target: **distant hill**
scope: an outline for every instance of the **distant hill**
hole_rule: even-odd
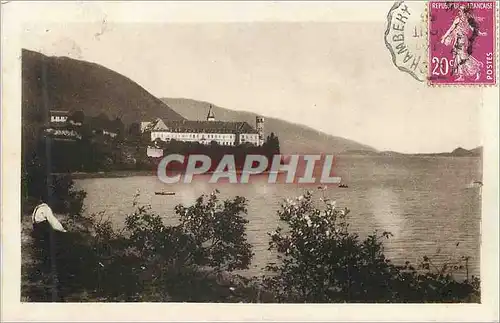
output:
[[[74,111],[81,110],[88,116],[96,116],[101,113],[105,113],[112,119],[119,117],[127,125],[131,123],[155,117],[160,117],[172,120],[182,120],[183,118],[160,100],[149,93],[135,82],[124,76],[100,65],[64,57],[50,57],[34,51],[23,49],[22,54],[22,95],[23,121],[43,122],[49,110],[63,110]]]
[[[326,134],[306,126],[287,122],[280,119],[267,117],[265,116],[265,130],[266,136],[273,132],[279,137],[281,149],[282,153],[336,153],[348,150],[357,150],[375,152],[374,148],[347,139]],[[190,99],[178,98],[164,98],[161,100],[173,109],[187,119],[198,120],[205,120],[207,115],[210,103]],[[251,112],[245,112],[232,110],[212,105],[216,120],[227,121],[245,121],[254,127],[256,114]]]
[[[475,150],[468,150],[461,147],[459,147],[455,149],[450,153],[449,154],[450,156],[463,157],[463,156],[467,157],[479,155],[479,147],[474,149]]]
[[[409,156],[413,156],[436,157],[481,157],[483,148],[479,147],[469,150],[465,149],[461,147],[458,147],[451,152],[433,153],[424,153],[408,154],[391,151],[380,151],[382,152],[372,151],[349,150],[342,153],[343,155],[372,156],[388,156],[393,157],[402,156],[400,157]]]
[[[482,156],[483,152],[483,148],[484,147],[481,146],[477,147],[473,149],[469,150],[472,153],[477,156]]]

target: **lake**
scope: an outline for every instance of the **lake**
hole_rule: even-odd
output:
[[[326,191],[319,191],[316,185],[309,187],[317,198],[325,196],[337,201],[337,206],[350,208],[349,220],[352,229],[363,237],[375,230],[392,232],[394,236],[385,242],[386,255],[399,264],[407,260],[416,264],[425,254],[438,263],[465,256],[470,256],[469,273],[479,276],[481,201],[480,188],[468,187],[473,180],[482,180],[481,159],[472,157],[373,157],[341,156],[336,159],[335,171],[349,187],[341,188],[331,185]],[[278,222],[276,213],[284,199],[301,195],[307,188],[293,184],[269,184],[258,181],[252,184],[210,184],[199,181],[188,184],[164,184],[154,176],[134,176],[122,178],[93,178],[76,180],[76,187],[86,190],[85,212],[90,214],[105,211],[116,226],[122,226],[126,215],[132,213],[134,195],[139,192],[138,204],[151,206],[153,210],[164,217],[166,223],[175,223],[174,206],[180,203],[189,205],[202,194],[207,194],[218,188],[221,197],[245,196],[248,200],[248,238],[254,247],[255,256],[248,274],[259,275],[266,262],[274,260],[274,256],[267,250],[268,244],[267,232],[274,230]],[[155,191],[175,191],[175,196],[154,195]]]

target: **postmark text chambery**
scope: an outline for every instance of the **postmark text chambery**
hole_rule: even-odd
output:
[[[387,16],[387,27],[385,33],[385,43],[392,56],[393,64],[400,70],[409,74],[418,81],[425,81],[427,74],[427,28],[425,10],[425,3],[400,1],[397,1],[392,7]]]

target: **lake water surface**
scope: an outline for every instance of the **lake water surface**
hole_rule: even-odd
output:
[[[333,185],[325,191],[318,191],[315,184],[311,188],[318,199],[324,195],[337,201],[337,206],[350,208],[349,220],[352,229],[364,237],[375,230],[392,232],[394,236],[385,243],[386,255],[399,264],[406,260],[415,263],[425,255],[440,263],[463,256],[471,256],[469,272],[479,276],[481,200],[480,189],[467,186],[474,180],[482,180],[481,158],[425,157],[338,157],[336,161],[336,173],[350,187],[342,189]],[[117,226],[122,226],[126,215],[132,213],[134,194],[139,193],[138,201],[140,205],[148,204],[158,213],[164,216],[166,223],[175,223],[174,206],[180,203],[189,205],[202,194],[207,194],[218,188],[222,197],[245,196],[248,200],[248,238],[254,247],[255,256],[249,274],[260,274],[264,265],[275,258],[268,250],[268,238],[267,233],[275,229],[278,222],[276,213],[284,199],[301,195],[307,188],[292,184],[269,184],[262,182],[251,184],[209,184],[199,181],[188,184],[164,184],[154,176],[135,176],[122,178],[102,178],[80,179],[76,181],[76,187],[86,190],[85,213],[105,212]],[[155,191],[169,191],[176,192],[175,196],[154,195]]]

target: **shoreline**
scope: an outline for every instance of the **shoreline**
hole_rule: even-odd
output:
[[[111,170],[113,171],[89,172],[58,173],[52,173],[52,175],[70,175],[74,179],[108,178],[123,178],[127,177],[150,176],[157,176],[156,170]],[[340,154],[335,157],[360,158],[410,158],[439,159],[443,158],[464,159],[470,158],[475,159],[481,159],[482,161],[482,156],[454,156],[432,155],[374,155],[344,154]],[[207,174],[212,174],[214,171],[204,173]],[[270,172],[266,171],[261,174],[266,174]]]
[[[70,175],[74,179],[78,179],[101,178],[120,178],[125,177],[148,176],[156,176],[156,172],[143,170],[116,170],[118,171],[100,172],[84,172],[62,173],[54,173],[51,175],[60,175],[65,174]]]
[[[122,170],[120,171],[98,172],[89,173],[91,172],[85,172],[63,173],[53,173],[50,175],[71,175],[72,179],[76,180],[79,179],[104,178],[123,178],[127,177],[150,176],[157,176],[157,173],[152,171],[139,170],[137,171]],[[205,173],[205,175],[209,175],[214,173],[214,171],[210,171]],[[269,171],[265,171],[260,174],[266,174],[270,173]],[[240,171],[236,173],[239,175],[242,172]],[[282,171],[278,173],[284,173]]]

